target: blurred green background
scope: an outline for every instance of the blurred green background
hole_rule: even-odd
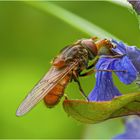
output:
[[[104,138],[108,139],[121,132],[123,132],[123,126],[120,119],[109,120],[102,123],[91,125],[81,123],[74,120],[65,113],[62,106],[62,101],[54,109],[47,109],[43,102],[39,103],[30,113],[22,117],[16,117],[15,114],[17,108],[25,96],[42,76],[47,72],[51,65],[50,64],[51,59],[65,46],[72,43],[78,39],[83,38],[89,38],[90,36],[75,28],[56,17],[50,14],[33,7],[29,4],[24,2],[2,2],[1,0],[0,5],[0,81],[0,138],[77,138]],[[83,2],[76,2],[73,1],[69,2],[52,2],[54,3],[97,25],[111,33],[130,45],[135,45],[140,47],[140,32],[138,29],[137,19],[133,13],[127,9],[118,5],[108,2],[103,1]],[[80,80],[84,90],[88,93],[92,90],[95,80],[94,76],[89,76]],[[81,98],[77,85],[73,83],[70,83],[66,91],[70,99],[71,98]],[[116,83],[122,93],[126,93],[135,90],[132,86],[128,87],[125,86],[116,79]]]

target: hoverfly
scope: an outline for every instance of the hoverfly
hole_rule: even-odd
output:
[[[23,115],[33,108],[40,100],[44,99],[45,102],[48,107],[52,107],[56,105],[64,94],[64,91],[69,82],[73,80],[78,83],[81,93],[86,97],[85,93],[84,92],[81,87],[80,83],[78,79],[79,76],[85,76],[91,73],[92,72],[88,72],[83,74],[81,72],[85,69],[90,69],[95,66],[97,62],[100,55],[105,54],[103,55],[109,54],[113,55],[113,53],[110,49],[116,47],[108,40],[107,39],[99,40],[98,41],[96,37],[89,39],[83,39],[79,40],[73,44],[68,46],[61,50],[58,56],[54,58],[52,62],[52,66],[45,76],[43,78],[32,90],[27,96],[19,107],[16,113],[17,116],[21,116]],[[93,60],[93,64],[89,66],[89,64],[88,66],[90,60]]]

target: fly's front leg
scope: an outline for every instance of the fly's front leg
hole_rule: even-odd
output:
[[[127,72],[127,70],[109,70],[111,69],[106,70],[102,70],[98,69],[97,71],[96,69],[93,71],[98,72],[98,71],[105,72],[103,71],[108,72]]]
[[[99,56],[96,56],[93,60],[93,62],[90,66],[86,65],[85,65],[87,70],[93,68],[95,66],[99,59]],[[93,69],[89,71],[84,73],[81,73],[81,71],[79,72],[79,76],[82,77],[90,75],[94,73],[96,71]]]
[[[75,72],[74,70],[73,72],[73,77],[74,81],[78,84],[80,92],[81,92],[82,96],[85,96],[83,97],[87,99],[88,102],[89,100],[82,88],[79,80],[78,81],[78,77],[76,73]]]
[[[82,77],[90,75],[94,73],[95,72],[96,72],[94,69],[87,72],[83,73],[81,73],[78,75],[81,77]]]
[[[97,63],[100,57],[101,57],[103,56],[98,56],[98,55],[93,59],[93,63],[89,66],[85,65],[87,70],[93,68]],[[113,55],[115,56],[110,55],[104,56],[102,57],[113,58],[120,58],[124,56],[126,56],[126,54],[120,55],[122,54],[117,54],[119,55]]]
[[[100,57],[111,58],[120,58],[126,56],[126,54],[120,55],[122,54],[117,54],[119,55],[115,55],[111,56],[113,55],[102,56]]]
[[[90,66],[86,67],[87,70],[93,68],[95,66],[99,59],[99,56],[96,56],[93,60],[92,64]]]
[[[82,77],[90,75],[96,72],[127,72],[127,70],[108,70],[110,69],[106,70],[97,69],[99,70],[95,69],[92,69],[94,70],[91,70],[85,73],[83,73],[81,74],[80,72],[79,76]]]

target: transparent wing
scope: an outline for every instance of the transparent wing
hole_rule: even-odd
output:
[[[46,96],[49,91],[51,91],[52,88],[56,86],[58,82],[62,80],[68,73],[76,67],[77,63],[76,62],[64,68],[60,69],[58,69],[54,67],[51,68],[48,72],[43,78],[41,81],[39,81],[31,91],[24,100],[19,107],[16,113],[17,116],[21,116],[28,112],[30,110],[41,100]]]

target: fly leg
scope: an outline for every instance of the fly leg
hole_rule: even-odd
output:
[[[99,56],[96,56],[93,61],[93,63],[89,66],[86,67],[87,70],[93,68],[95,66],[99,59]]]
[[[68,97],[65,93],[64,96],[65,100],[68,100]]]
[[[106,70],[102,70],[98,69],[99,70],[95,70],[96,72],[100,71],[111,72],[127,72],[127,70],[108,70],[110,69]]]
[[[90,75],[94,73],[96,71],[94,69],[87,72],[78,74],[80,75],[78,76],[81,77],[82,77]]]
[[[78,76],[77,75],[73,70],[73,77],[74,81],[78,84],[79,89],[83,97],[87,99],[88,102],[89,100],[82,88],[79,80],[78,81]]]
[[[116,54],[118,55],[112,55],[114,56],[110,55],[104,56],[102,57],[109,58],[120,58],[126,56],[126,54],[121,54],[123,55],[119,54]]]
[[[81,74],[80,72],[79,76],[82,77],[87,76],[93,74],[95,72],[100,72],[98,71],[107,72],[128,72],[125,70],[108,70],[110,69],[106,70],[102,70],[98,69],[99,70],[94,69],[92,70],[91,70],[87,72]]]
[[[92,63],[89,67],[87,63],[85,63],[86,68],[87,70],[93,68],[97,62],[99,58],[99,56],[96,56],[94,59],[93,63]],[[81,74],[81,71],[79,69],[79,76],[81,77],[90,75],[95,72],[94,68],[93,70],[91,70],[88,72]]]
[[[96,56],[93,61],[93,63],[89,66],[85,65],[87,70],[93,68],[96,64],[101,56]],[[121,55],[119,54],[117,55],[111,56],[113,55],[104,56],[102,57],[113,58],[120,58],[124,56],[126,56],[126,54]]]
[[[93,68],[96,64],[99,58],[99,56],[96,56],[93,61],[93,63],[89,66],[85,65],[87,70]],[[84,73],[79,72],[79,76],[82,77],[90,75],[96,71],[93,69],[89,71]]]

